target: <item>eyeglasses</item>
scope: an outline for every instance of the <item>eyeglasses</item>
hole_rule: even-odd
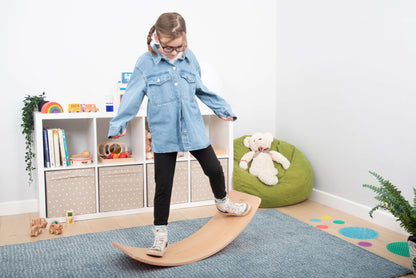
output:
[[[167,53],[171,53],[175,50],[177,53],[182,52],[185,50],[185,46],[183,45],[176,47],[167,46],[163,46],[161,42],[160,41],[160,45],[163,50],[163,52]]]

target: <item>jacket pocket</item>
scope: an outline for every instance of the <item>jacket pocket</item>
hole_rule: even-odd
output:
[[[150,102],[155,105],[160,105],[164,104],[169,103],[175,100],[174,92],[171,87],[171,81],[170,83],[171,77],[169,72],[161,72],[163,73],[158,73],[147,77],[147,82],[148,86],[147,91],[147,96]]]
[[[196,75],[190,72],[185,71],[181,71],[180,75],[183,80],[184,78],[185,82],[182,83],[186,85],[186,89],[184,90],[183,91],[183,95],[187,101],[193,102],[195,99],[196,89],[197,85],[196,87],[197,80]]]
[[[182,71],[180,75],[181,75],[181,77],[187,81],[187,82],[191,84],[196,83],[196,76],[192,73],[184,71]]]

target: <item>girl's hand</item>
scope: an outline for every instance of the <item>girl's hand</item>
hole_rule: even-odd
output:
[[[225,121],[233,121],[234,120],[233,117],[228,117],[226,118],[222,116],[220,116],[221,119]]]
[[[112,139],[117,139],[126,135],[127,129],[125,129],[122,133],[114,136],[111,136]]]

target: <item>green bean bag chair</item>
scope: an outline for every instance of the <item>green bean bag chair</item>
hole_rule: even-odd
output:
[[[244,170],[239,167],[239,163],[242,156],[251,150],[245,146],[243,142],[247,135],[234,140],[234,157],[233,180],[233,188],[238,191],[243,192],[260,197],[262,199],[260,207],[264,208],[268,208],[286,206],[298,203],[304,201],[311,195],[313,186],[313,175],[311,166],[301,151],[294,146],[286,142],[274,139],[271,145],[270,150],[278,151],[286,157],[291,163],[290,167],[286,170],[279,164],[273,162],[278,171],[278,184],[271,186],[266,185],[257,178],[251,175],[248,170]],[[251,163],[248,164],[250,168]]]

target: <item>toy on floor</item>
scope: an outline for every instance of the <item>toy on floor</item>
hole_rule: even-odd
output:
[[[41,232],[42,234],[42,229],[38,226],[32,226],[31,229],[30,233],[31,237],[37,237]]]
[[[66,223],[69,224],[73,224],[74,222],[74,211],[72,210],[70,210],[66,212]]]
[[[270,186],[275,185],[279,182],[277,177],[278,171],[274,166],[273,161],[281,164],[286,171],[289,168],[290,164],[289,160],[284,156],[280,153],[276,151],[269,151],[274,138],[270,133],[255,133],[250,137],[246,137],[243,142],[245,146],[252,150],[244,155],[240,160],[239,165],[241,169],[246,170],[248,169],[248,163],[252,161],[249,171],[250,174],[256,177],[265,184]]]
[[[58,223],[57,221],[53,221],[50,226],[49,231],[51,234],[55,234],[57,235],[62,234],[63,230],[63,225]]]
[[[36,218],[31,221],[31,230],[30,234],[32,237],[36,237],[42,232],[42,228],[44,228],[47,226],[47,222],[45,218]]]

